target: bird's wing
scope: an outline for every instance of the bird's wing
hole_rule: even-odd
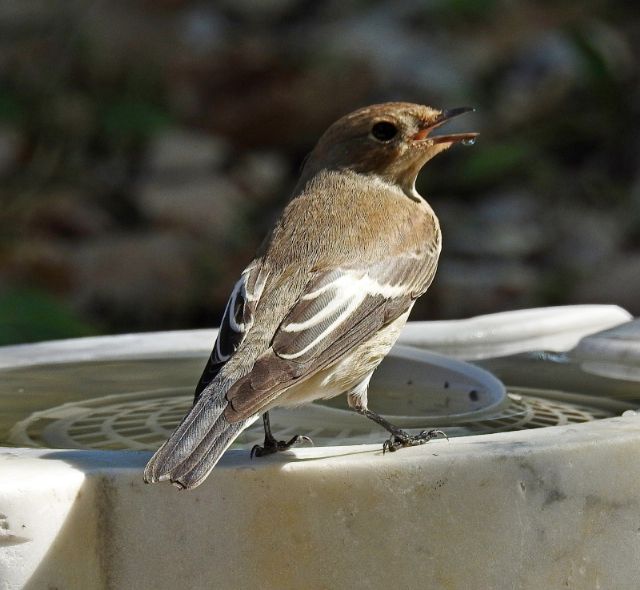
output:
[[[413,300],[426,290],[434,276],[437,262],[437,251],[424,253],[406,252],[388,258],[372,266],[339,268],[319,273],[308,283],[301,296],[277,328],[269,349],[257,359],[251,372],[237,381],[225,394],[229,403],[224,415],[231,423],[256,414],[289,387],[306,379],[337,361],[355,346],[368,340],[379,330],[399,317],[409,308]]]
[[[198,383],[196,387],[194,403],[198,400],[203,391],[217,375],[241,344],[253,323],[256,307],[265,285],[268,274],[258,260],[254,260],[243,272],[239,280],[235,285],[227,302],[213,349]]]

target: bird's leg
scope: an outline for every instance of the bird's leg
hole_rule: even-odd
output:
[[[391,437],[383,443],[383,453],[387,451],[393,452],[402,447],[422,445],[432,439],[440,437],[448,438],[446,434],[440,430],[435,430],[423,431],[416,435],[411,435],[403,430],[387,421],[385,418],[366,408],[360,407],[355,407],[357,412],[379,424],[391,433]]]
[[[301,435],[297,435],[293,437],[288,441],[280,441],[276,440],[271,431],[269,414],[267,411],[262,415],[265,434],[264,446],[256,445],[251,449],[250,455],[252,459],[255,456],[259,457],[287,450],[292,446],[300,442],[307,442],[313,445],[313,441],[309,437]]]

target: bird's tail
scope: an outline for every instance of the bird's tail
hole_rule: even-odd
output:
[[[184,489],[194,488],[203,481],[214,467],[224,452],[244,429],[253,422],[256,418],[230,423],[223,414],[227,404],[226,399],[213,399],[214,396],[202,395],[180,425],[149,461],[144,471],[144,480],[148,483],[168,480]]]

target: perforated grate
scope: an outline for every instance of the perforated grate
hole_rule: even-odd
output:
[[[31,414],[28,418],[15,424],[10,433],[10,443],[32,447],[154,450],[170,435],[190,407],[192,399],[190,390],[173,388],[105,396],[86,401],[69,403]],[[510,403],[500,414],[486,419],[468,422],[444,431],[453,436],[526,429],[585,422],[615,416],[618,411],[541,397],[533,390],[509,394]],[[312,404],[293,411],[275,410],[271,412],[272,428],[277,437],[288,438],[296,434],[307,434],[319,446],[381,442],[386,435],[375,424],[350,411]],[[261,421],[257,421],[236,440],[236,446],[249,447],[264,440]]]
[[[509,394],[510,402],[509,406],[498,416],[488,419],[471,422],[464,425],[472,431],[478,433],[519,430],[586,422],[613,416],[615,412],[580,404],[568,403],[534,396],[515,394]]]

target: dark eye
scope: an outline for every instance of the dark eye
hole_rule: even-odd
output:
[[[392,139],[397,135],[398,131],[397,127],[393,123],[386,121],[381,121],[374,124],[372,128],[371,132],[374,138],[382,142],[386,142]]]

